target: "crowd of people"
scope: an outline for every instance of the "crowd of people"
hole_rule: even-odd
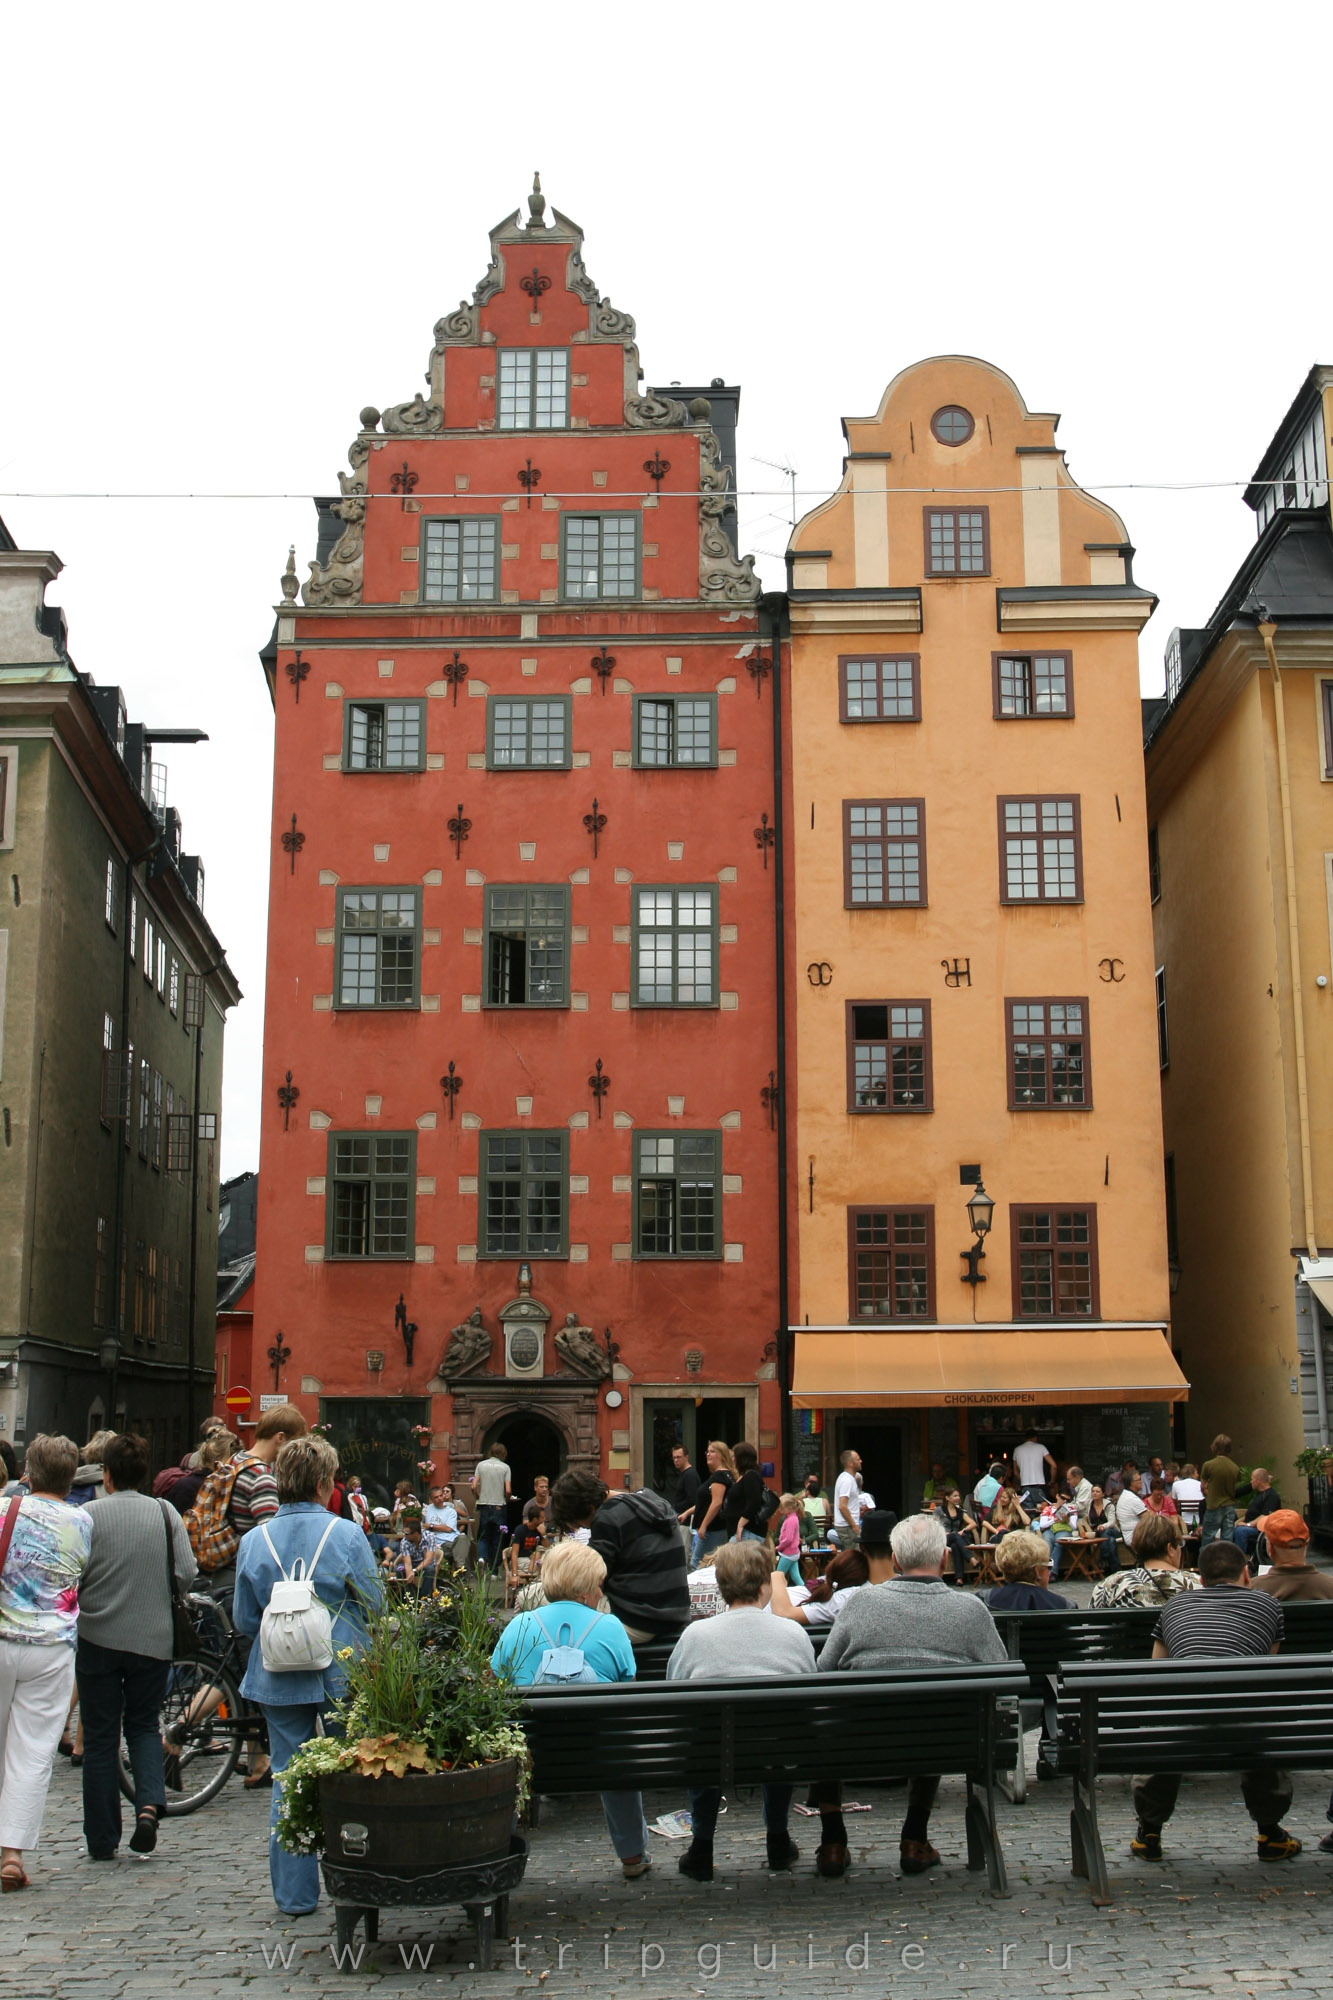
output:
[[[1243,1520],[1235,1504],[1241,1473],[1222,1435],[1203,1464],[1125,1463],[1098,1486],[1031,1436],[964,1489],[940,1464],[932,1466],[919,1511],[899,1520],[868,1493],[859,1454],[844,1451],[831,1497],[813,1475],[799,1492],[773,1492],[752,1443],[709,1442],[702,1470],[677,1446],[669,1492],[614,1490],[592,1471],[573,1468],[517,1501],[503,1446],[494,1446],[461,1489],[433,1483],[424,1502],[406,1480],[379,1506],[293,1405],[264,1411],[245,1449],[217,1418],[208,1420],[197,1449],[152,1479],[143,1439],[101,1431],[80,1450],[67,1437],[34,1437],[20,1477],[8,1446],[0,1545],[0,1889],[26,1889],[55,1759],[62,1749],[82,1768],[83,1833],[91,1862],[113,1859],[124,1835],[119,1774],[122,1738],[134,1780],[130,1853],[153,1853],[169,1788],[179,1784],[180,1746],[161,1722],[182,1591],[203,1591],[234,1626],[242,1695],[262,1712],[268,1744],[253,1743],[245,1787],[270,1789],[273,1828],[287,1761],[325,1725],[344,1685],[339,1655],[364,1641],[367,1616],[389,1591],[436,1589],[442,1572],[473,1563],[485,1576],[503,1567],[515,1608],[494,1649],[494,1671],[520,1684],[633,1680],[637,1647],[671,1642],[668,1679],[752,1677],[1004,1660],[994,1613],[1060,1611],[1071,1601],[1051,1586],[1070,1541],[1100,1544],[1107,1557],[1092,1608],[1157,1608],[1155,1657],[1269,1652],[1282,1641],[1283,1603],[1333,1595],[1333,1579],[1305,1561],[1310,1531],[1258,1468]],[[278,1672],[254,1643],[276,1585],[306,1575],[334,1621],[329,1667]],[[1289,1775],[1261,1769],[1242,1778],[1262,1860],[1289,1859],[1301,1846],[1281,1823],[1292,1801]],[[604,1818],[625,1878],[634,1880],[651,1865],[642,1796],[605,1794]],[[940,1865],[929,1828],[939,1780],[912,1779],[900,1835],[900,1867],[909,1876]],[[278,1909],[296,1915],[314,1909],[320,1889],[316,1859],[286,1853],[270,1835],[270,1877]],[[1156,1860],[1179,1783],[1149,1773],[1135,1781],[1136,1857]],[[821,1818],[816,1870],[835,1878],[850,1865],[839,1787],[815,1784],[806,1805]],[[678,1865],[694,1881],[711,1880],[720,1795],[707,1787],[690,1793],[692,1838]],[[768,1867],[789,1869],[799,1857],[789,1829],[792,1789],[773,1784],[762,1793]],[[973,1554],[990,1548],[991,1587],[969,1589]]]

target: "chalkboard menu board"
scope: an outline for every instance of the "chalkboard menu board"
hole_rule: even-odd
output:
[[[1081,1435],[1080,1453],[1084,1467],[1096,1481],[1131,1458],[1143,1469],[1153,1455],[1165,1456],[1169,1448],[1169,1423],[1166,1405],[1136,1404],[1132,1405],[1087,1406],[1078,1412]]]

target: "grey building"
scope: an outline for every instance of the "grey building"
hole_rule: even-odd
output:
[[[0,521],[0,1429],[17,1447],[41,1429],[81,1439],[103,1422],[144,1432],[158,1461],[178,1452],[211,1401],[218,1233],[218,1137],[224,1022],[240,991],[203,913],[204,871],[198,857],[181,853],[180,816],[166,803],[160,744],[199,741],[199,732],[129,723],[121,690],[94,685],[70,660],[63,614],[43,601],[62,564],[51,551],[21,551]]]

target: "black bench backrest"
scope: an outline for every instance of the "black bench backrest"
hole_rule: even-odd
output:
[[[996,1623],[1012,1658],[1021,1659],[1029,1672],[1031,1693],[1043,1693],[1046,1679],[1062,1661],[1147,1659],[1152,1654],[1152,1632],[1160,1613],[1136,1607],[1116,1610],[996,1612]]]
[[[1250,1658],[1064,1665],[1052,1679],[1046,1733],[1058,1737],[1061,1767],[1066,1769],[1094,1739],[1099,1771],[1229,1771],[1265,1764],[1309,1769],[1333,1763],[1333,1659],[1293,1654]]]
[[[853,1782],[919,1773],[983,1771],[994,1754],[999,1768],[1012,1768],[1016,1752],[1012,1718],[996,1711],[997,1697],[1015,1698],[1027,1685],[1021,1668],[952,1667],[931,1673],[845,1673],[745,1680],[607,1684],[527,1689],[522,1721],[534,1762],[533,1789],[553,1794],[687,1785],[784,1783],[840,1778]]]

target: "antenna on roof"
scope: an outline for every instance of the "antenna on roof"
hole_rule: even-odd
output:
[[[791,486],[791,525],[793,532],[797,522],[796,485],[798,470],[785,461],[780,463],[757,457],[753,461],[770,467],[789,479]]]

